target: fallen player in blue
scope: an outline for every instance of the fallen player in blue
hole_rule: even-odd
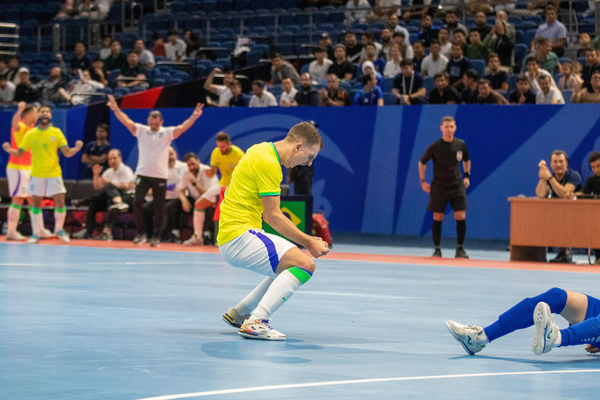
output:
[[[532,351],[537,355],[550,352],[554,347],[572,346],[586,344],[585,350],[590,353],[598,353],[600,349],[594,346],[600,345],[600,300],[587,295],[558,288],[553,288],[535,297],[525,299],[504,313],[492,324],[484,328],[473,325],[463,325],[453,321],[447,321],[446,326],[451,334],[463,347],[470,356],[479,352],[489,343],[512,332],[535,325],[535,332],[532,344]],[[555,323],[552,314],[559,314],[569,322],[569,328],[560,330]]]

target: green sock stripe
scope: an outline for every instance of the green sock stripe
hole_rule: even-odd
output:
[[[33,207],[31,208],[32,214],[36,215],[39,214],[43,213],[41,208],[37,208]]]
[[[55,212],[61,213],[65,213],[66,211],[66,206],[61,207],[63,208],[55,208]]]
[[[11,203],[9,207],[20,211],[22,209],[22,205],[15,204]]]
[[[294,267],[289,268],[288,271],[293,275],[303,284],[304,284],[311,278],[312,274],[308,271],[299,267],[294,266]]]
[[[196,212],[200,212],[204,213],[205,211],[206,210],[198,209],[194,207],[194,211]]]

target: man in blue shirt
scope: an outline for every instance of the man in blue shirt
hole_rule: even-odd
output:
[[[460,84],[463,76],[466,71],[472,68],[469,59],[463,56],[463,49],[460,44],[454,43],[451,50],[451,57],[447,65],[446,69],[449,76],[450,81],[450,85],[455,87]]]
[[[81,42],[77,42],[75,45],[75,57],[71,60],[70,69],[70,73],[73,75],[77,75],[77,70],[89,70],[92,66],[92,61],[90,57],[86,53],[86,47],[85,43]]]
[[[438,32],[439,32],[437,28],[432,27],[432,19],[430,15],[424,14],[421,20],[421,24],[422,30],[419,32],[417,37],[418,41],[422,42],[425,47],[428,48],[430,47],[431,41],[438,38]]]
[[[383,106],[384,104],[382,93],[381,89],[377,85],[377,79],[374,74],[370,73],[363,76],[362,80],[364,88],[361,92],[357,93],[354,99],[354,105],[367,106]]]
[[[552,6],[548,6],[546,9],[546,23],[539,26],[535,34],[535,38],[541,37],[550,39],[552,43],[552,51],[559,57],[563,56],[566,43],[567,30],[564,24],[558,21],[557,20],[558,14],[556,8]],[[535,41],[532,41],[531,47],[531,51],[534,52]]]
[[[426,89],[423,85],[423,80],[420,74],[414,71],[412,60],[405,59],[400,62],[401,70],[401,74],[397,75],[394,79],[392,91],[398,98],[398,104],[408,105],[415,104],[426,104],[425,95],[426,97]]]
[[[229,84],[229,88],[232,94],[232,96],[229,102],[229,107],[248,107],[250,99],[250,97],[242,92],[242,87],[240,82],[236,78]]]

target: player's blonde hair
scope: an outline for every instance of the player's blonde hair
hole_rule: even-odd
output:
[[[285,140],[291,142],[298,141],[302,141],[305,145],[310,146],[314,145],[319,144],[321,149],[323,148],[323,142],[319,132],[317,128],[313,125],[307,122],[302,122],[297,124],[291,128],[286,137]]]

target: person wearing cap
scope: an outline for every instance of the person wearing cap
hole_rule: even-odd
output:
[[[326,75],[329,68],[334,62],[326,58],[326,51],[320,47],[315,50],[315,57],[316,59],[309,64],[309,73],[313,80],[316,84],[320,84],[324,80]]]
[[[300,83],[300,78],[297,71],[289,62],[283,60],[282,54],[276,53],[271,58],[272,65],[271,72],[271,81],[273,85],[280,84],[283,79],[287,77],[291,78],[295,85],[296,84]]]
[[[335,48],[334,54],[335,58],[335,62],[329,67],[328,74],[333,74],[337,76],[339,80],[345,81],[352,80],[355,74],[355,70],[353,65],[346,59],[346,47],[342,44],[338,44]]]
[[[15,102],[21,102],[32,103],[38,101],[38,93],[36,88],[31,82],[29,69],[25,67],[21,67],[18,72],[20,83],[16,87],[14,99]]]
[[[335,60],[334,53],[334,48],[331,43],[331,39],[329,33],[325,32],[324,32],[320,35],[319,42],[319,47],[325,50],[327,54],[327,58],[332,61]]]
[[[9,104],[13,101],[15,93],[16,87],[13,83],[7,80],[5,75],[0,75],[0,102],[4,104]]]

